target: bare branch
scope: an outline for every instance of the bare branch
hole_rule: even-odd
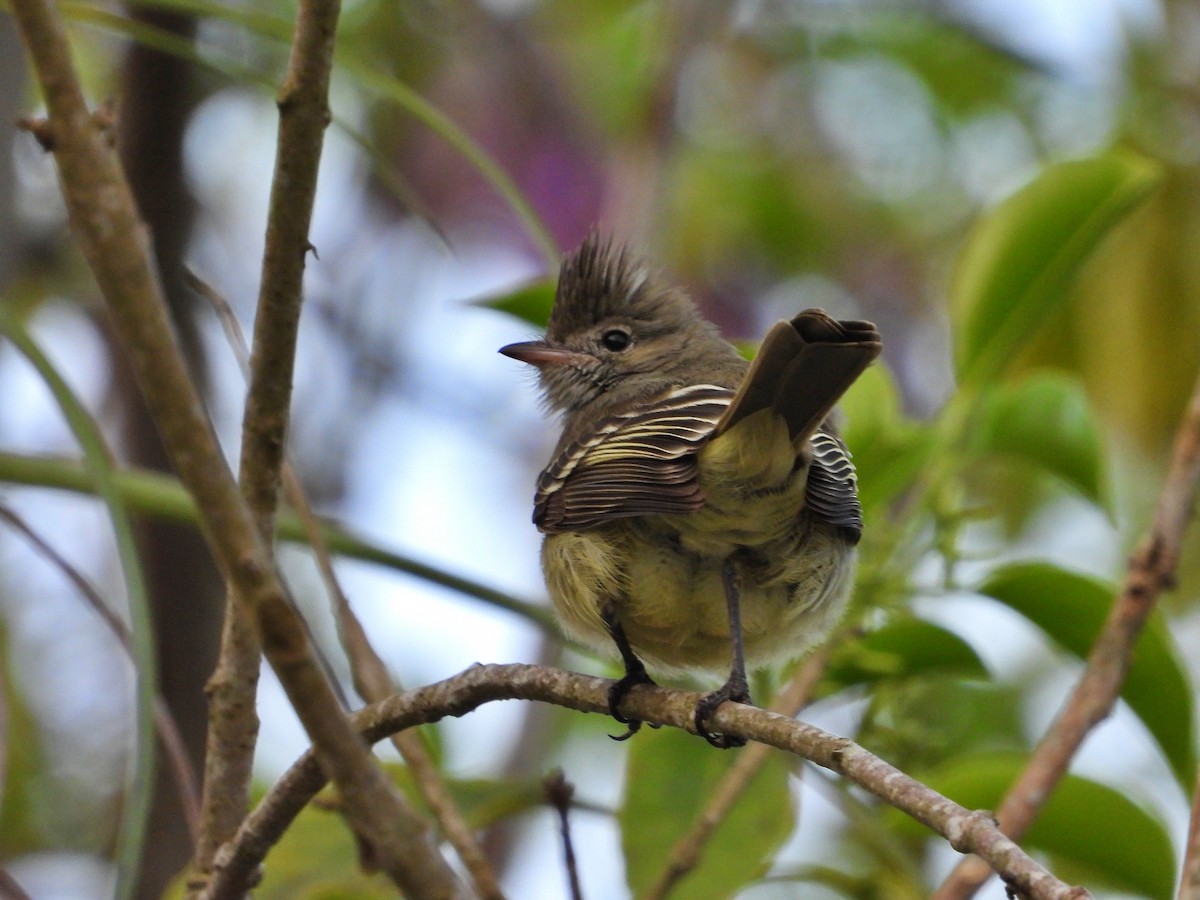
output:
[[[1141,540],[1129,561],[1125,582],[1088,657],[1087,666],[1068,701],[1030,756],[1025,768],[1006,795],[996,814],[1001,831],[1017,840],[1023,836],[1069,768],[1070,763],[1090,731],[1110,714],[1126,678],[1135,643],[1162,592],[1173,588],[1181,545],[1193,512],[1200,475],[1200,384],[1198,380],[1176,435],[1170,466],[1149,531]],[[991,874],[983,861],[968,859],[961,862],[934,895],[935,900],[959,900],[972,896]],[[1195,847],[1200,841],[1193,840],[1189,846]]]
[[[372,760],[341,709],[318,664],[255,520],[238,491],[175,340],[149,249],[149,239],[111,145],[90,114],[71,60],[64,24],[50,0],[18,0],[10,4],[50,112],[48,127],[71,224],[99,286],[175,468],[202,511],[204,532],[224,577],[254,618],[267,656],[318,753],[320,762],[341,790],[346,816],[356,833],[370,845],[381,866],[411,897],[461,896],[461,887],[425,834],[403,815],[396,789]]]
[[[328,94],[340,1],[325,3],[299,3],[288,69],[278,97],[279,121],[277,149],[268,215],[249,389],[244,410],[239,485],[265,539],[272,534],[278,499],[281,466],[288,428],[296,343],[302,300],[302,282],[324,132],[329,119]],[[253,612],[231,592],[228,596],[218,664],[208,684],[210,710],[205,765],[203,833],[195,851],[194,870],[201,876],[209,870],[216,848],[233,834],[247,809],[254,749],[259,727],[255,701],[261,651],[253,624]]]
[[[285,455],[282,468],[283,482],[288,501],[296,512],[303,527],[332,603],[342,645],[349,661],[356,691],[368,702],[378,702],[398,691],[383,661],[374,649],[342,588],[333,565],[330,548],[302,485],[292,465]],[[391,735],[391,741],[406,763],[423,798],[434,814],[444,834],[457,853],[470,874],[477,893],[488,900],[502,900],[503,896],[496,874],[457,807],[436,765],[416,732],[409,730]],[[243,374],[249,374],[249,355],[240,325],[225,297],[193,272],[187,269],[185,276],[191,286],[213,305]]]
[[[1177,900],[1200,900],[1200,785],[1198,785],[1193,801],[1183,865]]]
[[[946,837],[955,849],[984,856],[1016,893],[1037,900],[1081,900],[1091,896],[1085,889],[1067,886],[1026,855],[1014,842],[1000,833],[989,813],[968,811],[851,742],[785,715],[727,702],[713,715],[711,725],[722,733],[757,741],[805,758],[842,775]],[[607,714],[610,681],[537,665],[477,665],[445,681],[400,694],[362,710],[353,718],[365,737],[373,743],[398,730],[465,714],[489,701],[519,699],[550,703],[585,712]],[[227,883],[243,883],[325,780],[310,752],[291,767],[243,824],[234,840],[219,850],[209,891]],[[630,717],[694,731],[694,710],[699,694],[641,685],[630,692],[622,709]]]
[[[579,879],[576,857],[570,827],[570,810],[574,794],[574,786],[567,781],[561,768],[555,768],[543,781],[543,790],[546,798],[558,815],[571,900],[582,900],[582,891]]]

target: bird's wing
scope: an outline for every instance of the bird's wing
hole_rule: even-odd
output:
[[[705,501],[699,486],[695,454],[708,438],[735,394],[732,390],[712,385],[693,385],[677,389],[635,409],[605,419],[587,435],[563,449],[540,476],[535,497],[534,522],[544,532],[582,531],[613,519],[635,516],[692,512],[701,508]]]
[[[831,525],[844,529],[848,537],[856,544],[863,530],[862,510],[857,493],[857,476],[847,448],[839,438],[820,429],[811,438],[812,461],[806,487],[806,506],[815,517]]]

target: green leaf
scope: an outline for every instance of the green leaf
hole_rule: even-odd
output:
[[[1116,790],[1078,776],[1068,775],[1059,785],[1021,843],[1024,848],[1040,850],[1052,856],[1052,869],[1063,878],[1069,868],[1071,880],[1094,888],[1100,886],[1154,898],[1170,898],[1176,864],[1170,840],[1162,823]],[[1014,754],[983,754],[954,760],[920,779],[928,786],[969,809],[994,809],[1026,763],[1026,757]],[[906,834],[921,834],[923,827],[911,819],[896,813],[897,830]]]
[[[960,257],[950,290],[956,322],[956,363],[961,383],[983,384],[999,375],[1063,302],[1078,271],[1109,231],[1160,183],[1160,167],[1148,160],[1126,152],[1051,165],[1029,184],[1002,203],[974,228]]]
[[[490,296],[474,301],[474,305],[492,309],[507,313],[544,330],[548,321],[556,290],[556,279],[538,279],[497,295]]]
[[[1133,658],[1121,695],[1155,739],[1184,790],[1190,795],[1197,766],[1195,745],[1194,700],[1190,684],[1162,612],[1155,609],[1134,646]],[[1005,604],[1038,626],[1062,647],[1080,658],[1086,657],[1103,624],[1117,590],[1110,584],[1044,563],[1022,563],[1003,567],[994,573],[976,590]]]
[[[855,685],[872,683],[884,680],[894,681],[928,674],[953,674],[971,678],[987,678],[988,671],[972,647],[960,637],[941,627],[919,619],[904,619],[892,622],[856,641],[849,642],[839,647],[826,670],[824,693]]]
[[[737,758],[736,752],[720,752],[693,735],[672,728],[658,731],[640,733],[632,744],[625,784],[625,796],[619,816],[628,882],[635,896],[642,896],[661,874],[672,845],[691,828],[718,782]],[[772,754],[727,817],[717,827],[696,868],[672,893],[672,899],[727,897],[766,871],[774,853],[793,830],[795,817],[785,761],[779,754]]]
[[[1102,443],[1098,427],[1085,391],[1078,379],[1062,373],[1039,372],[1014,385],[1001,385],[987,395],[977,423],[970,436],[970,448],[977,453],[992,453],[1015,458],[1056,476],[1087,499],[1111,512],[1105,487]]]

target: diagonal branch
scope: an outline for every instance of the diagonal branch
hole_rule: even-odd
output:
[[[1061,712],[1032,753],[1026,767],[996,810],[999,827],[1003,833],[1019,841],[1068,769],[1071,761],[1090,731],[1111,713],[1127,674],[1134,644],[1162,592],[1173,587],[1183,538],[1192,516],[1200,479],[1200,384],[1198,380],[1176,435],[1169,469],[1150,528],[1131,556],[1124,584],[1088,657],[1086,669]],[[972,896],[991,873],[979,859],[965,859],[956,868],[934,895],[935,900],[958,900]]]
[[[289,502],[301,522],[332,603],[342,645],[350,665],[356,691],[369,703],[382,701],[397,691],[385,664],[370,642],[365,630],[352,608],[334,569],[330,547],[293,465],[285,454],[282,464],[283,485]],[[441,774],[420,736],[413,729],[391,735],[391,741],[406,763],[422,796],[469,873],[477,894],[486,900],[502,900],[503,896],[495,872],[457,806]],[[187,282],[213,306],[243,374],[249,375],[250,362],[243,332],[225,297],[190,270],[184,270]]]
[[[285,81],[278,94],[279,121],[275,165],[270,198],[248,394],[244,407],[239,484],[264,539],[271,540],[277,506],[281,464],[287,437],[296,345],[302,300],[302,283],[324,134],[329,119],[328,94],[340,2],[299,4]],[[258,733],[256,698],[261,652],[251,610],[229,591],[217,666],[208,684],[209,716],[203,799],[203,828],[192,866],[202,880],[216,850],[233,833],[248,807],[254,750]]]
[[[373,762],[345,715],[318,664],[254,517],[242,499],[178,349],[150,254],[149,240],[111,145],[87,107],[72,61],[63,21],[49,0],[15,0],[10,4],[47,104],[50,119],[37,130],[45,146],[53,150],[72,227],[99,286],[175,468],[202,511],[204,532],[224,578],[255,619],[268,658],[316,749],[320,764],[341,790],[344,812],[355,831],[371,848],[379,864],[411,897],[459,896],[462,889],[424,833],[415,831],[403,815],[395,788]]]
[[[1176,900],[1200,900],[1200,782],[1195,791],[1189,825],[1188,834],[1180,882]]]
[[[999,872],[1012,889],[1033,900],[1084,900],[1091,895],[1084,889],[1067,886],[1026,855],[1014,842],[1000,833],[989,814],[964,809],[850,741],[790,717],[739,704],[726,703],[714,713],[711,725],[721,733],[743,737],[784,750],[837,772],[946,837],[956,850],[980,854]],[[609,680],[533,665],[478,665],[444,681],[401,694],[362,710],[353,719],[367,740],[375,742],[398,730],[469,713],[487,701],[519,699],[550,703],[584,712],[608,714]],[[326,782],[310,752],[289,769],[245,821],[234,840],[220,849],[206,897],[216,897],[226,883],[241,884],[248,877],[306,803]],[[699,694],[657,687],[637,687],[626,698],[626,715],[694,732],[694,710]]]

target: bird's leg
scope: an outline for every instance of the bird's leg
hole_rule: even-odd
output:
[[[721,704],[728,701],[750,704],[751,700],[746,672],[741,621],[738,576],[732,557],[726,559],[722,571],[723,583],[726,596],[732,648],[732,665],[729,677],[721,688],[705,696],[696,706],[694,720],[697,732],[715,747],[725,749],[744,746],[745,741],[740,738],[711,732],[707,726],[707,720]]]
[[[633,687],[644,684],[651,685],[655,684],[633,649],[611,603],[606,603],[601,612],[602,619],[620,654],[625,668],[625,675],[608,690],[609,712],[616,721],[629,727],[623,735],[609,735],[612,739],[620,741],[626,740],[638,731],[643,723],[639,720],[631,720],[620,714],[619,705]]]

